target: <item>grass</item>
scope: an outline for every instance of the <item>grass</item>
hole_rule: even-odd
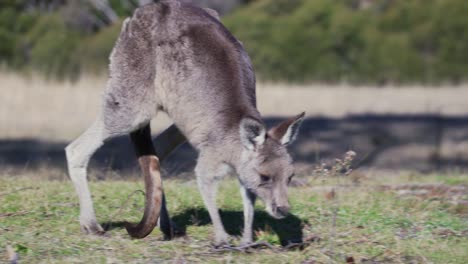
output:
[[[407,263],[465,263],[468,258],[468,217],[466,203],[454,203],[468,199],[466,190],[456,197],[451,193],[421,198],[418,193],[402,195],[393,186],[410,186],[414,183],[461,187],[467,187],[467,175],[421,175],[402,173],[390,176],[368,175],[357,181],[351,177],[304,177],[306,185],[290,188],[290,200],[293,207],[292,215],[283,220],[274,220],[264,213],[262,203],[257,203],[255,225],[257,240],[267,241],[275,246],[275,250],[267,249],[256,249],[249,252],[215,252],[211,246],[212,236],[212,227],[193,179],[184,181],[169,179],[164,182],[172,219],[182,228],[186,229],[187,236],[170,241],[162,241],[162,234],[158,229],[145,239],[132,240],[120,226],[114,224],[105,237],[87,236],[80,233],[78,221],[79,208],[72,184],[67,180],[43,180],[26,172],[22,176],[0,175],[0,256],[9,244],[18,254],[21,263],[157,263],[161,262],[186,263],[341,263],[354,261],[358,263],[400,262]],[[116,222],[126,220],[137,221],[142,215],[143,195],[137,193],[127,198],[134,190],[143,189],[142,183],[138,179],[97,181],[90,182],[99,222]],[[240,235],[242,223],[242,207],[237,185],[234,179],[226,179],[221,186],[218,202],[226,228],[235,237]],[[301,237],[308,243],[303,250],[282,248],[281,244]],[[331,187],[336,190],[336,196],[330,196]]]

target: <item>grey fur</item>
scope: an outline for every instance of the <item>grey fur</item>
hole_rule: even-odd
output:
[[[287,196],[287,184],[293,173],[292,161],[283,142],[282,136],[297,135],[298,125],[290,126],[294,131],[278,129],[302,119],[303,115],[281,124],[267,133],[256,106],[255,85],[255,75],[249,58],[239,41],[234,38],[211,12],[175,1],[161,1],[138,8],[131,17],[124,21],[120,35],[110,56],[109,78],[103,97],[102,113],[92,127],[78,139],[66,148],[70,174],[80,198],[81,209],[80,222],[83,230],[93,232],[102,230],[96,222],[86,179],[86,165],[93,152],[106,140],[112,137],[129,133],[147,125],[159,110],[166,112],[180,131],[199,152],[196,172],[198,184],[215,229],[215,244],[228,243],[228,236],[221,222],[216,204],[216,182],[231,171],[237,172],[244,204],[245,227],[243,242],[248,243],[252,241],[253,204],[257,196],[264,201],[268,211],[272,216],[280,218],[287,214],[289,207]]]

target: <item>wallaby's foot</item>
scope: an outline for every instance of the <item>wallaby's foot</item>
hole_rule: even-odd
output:
[[[98,223],[94,222],[91,222],[87,223],[80,223],[81,231],[86,234],[95,235],[103,236],[106,232],[104,230]]]
[[[171,240],[178,237],[182,237],[186,235],[186,231],[178,227],[175,223],[171,221],[170,228],[170,230],[163,231],[164,235],[164,240]]]
[[[185,230],[178,227],[175,223],[171,221],[172,231],[173,238],[181,237],[186,235],[186,231]]]
[[[230,237],[227,233],[223,232],[224,233],[216,234],[215,236],[215,240],[213,244],[214,247],[217,248],[225,246],[229,246],[231,245],[230,241]]]
[[[252,231],[244,231],[242,235],[242,237],[240,241],[240,246],[244,246],[249,245],[253,243],[253,236]]]

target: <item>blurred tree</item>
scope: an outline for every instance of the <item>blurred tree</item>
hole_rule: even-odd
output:
[[[468,2],[463,0],[322,0],[256,0],[225,18],[224,22],[244,43],[251,56],[257,71],[262,78],[297,81],[368,82],[382,83],[391,82],[414,82],[433,83],[450,81],[459,82],[468,79],[468,20],[464,14],[468,14]]]
[[[216,9],[221,14],[235,11],[222,19],[227,27],[241,40],[251,56],[256,70],[261,78],[301,82],[307,81],[396,83],[409,82],[435,83],[442,82],[463,82],[468,78],[468,1],[463,0],[241,0],[178,0]],[[5,64],[15,69],[40,71],[52,77],[72,77],[84,72],[99,72],[106,68],[110,51],[119,32],[122,19],[131,15],[134,9],[152,0],[3,0],[0,3],[0,64]]]

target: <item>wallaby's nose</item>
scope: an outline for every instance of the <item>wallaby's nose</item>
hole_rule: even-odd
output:
[[[280,215],[284,217],[288,214],[289,210],[289,206],[279,206],[278,208],[277,206],[277,211]]]

